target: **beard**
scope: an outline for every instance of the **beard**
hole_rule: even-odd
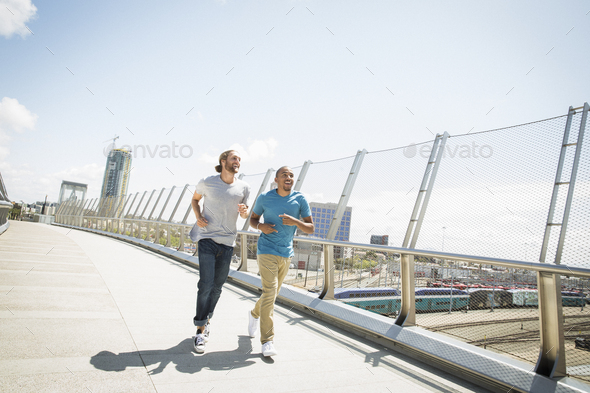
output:
[[[225,168],[229,173],[233,173],[234,174],[238,172],[239,168],[239,167],[234,169],[233,165],[226,163]]]

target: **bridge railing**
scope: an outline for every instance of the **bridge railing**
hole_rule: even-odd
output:
[[[322,162],[307,161],[294,169],[297,177],[296,189],[304,193],[312,204],[316,232],[311,236],[296,236],[294,262],[284,283],[306,288],[325,300],[336,299],[391,318],[391,323],[401,327],[418,326],[447,335],[476,346],[531,363],[535,373],[550,377],[572,376],[590,383],[590,352],[583,347],[590,342],[590,315],[585,296],[590,291],[590,246],[586,240],[590,219],[587,213],[590,188],[590,154],[583,139],[589,107],[586,103],[583,108],[571,108],[566,116],[487,132],[454,136],[439,134],[431,142],[374,152],[360,151],[354,156]],[[190,202],[195,187],[186,184],[183,188],[162,189],[123,196],[64,202],[55,216],[58,223],[126,235],[194,254],[198,248],[187,236],[195,221]],[[238,270],[257,274],[256,241],[260,233],[248,231],[248,220],[239,220],[234,262]],[[256,196],[267,189],[274,172],[272,168],[265,173],[243,176]],[[442,288],[437,297],[424,295],[426,289]]]
[[[10,209],[12,209],[13,206],[8,197],[2,177],[0,173],[0,234],[7,230],[9,226],[8,218]]]

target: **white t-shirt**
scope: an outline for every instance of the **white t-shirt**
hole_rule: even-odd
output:
[[[201,200],[201,215],[208,221],[208,225],[201,228],[195,223],[189,235],[193,241],[198,241],[202,239],[211,239],[217,243],[229,246],[234,246],[237,233],[236,222],[239,214],[238,209],[238,204],[244,204],[249,207],[248,201],[250,193],[250,186],[245,182],[236,178],[233,183],[228,184],[223,181],[219,175],[214,175],[200,180],[196,187],[196,192],[204,197]]]

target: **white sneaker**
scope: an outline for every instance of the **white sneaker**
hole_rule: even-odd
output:
[[[207,322],[205,326],[203,334],[204,338],[204,341],[207,342],[209,341],[210,330],[211,330],[210,326],[210,322]]]
[[[259,321],[260,320],[253,317],[250,311],[248,311],[248,316],[249,320],[248,327],[248,332],[250,337],[255,337],[258,330],[258,325]]]
[[[262,345],[262,352],[263,356],[268,357],[277,355],[277,352],[274,346],[273,341],[269,341],[263,344]]]
[[[194,337],[193,342],[196,353],[204,353],[205,351],[205,342],[204,335],[200,333],[199,333]]]

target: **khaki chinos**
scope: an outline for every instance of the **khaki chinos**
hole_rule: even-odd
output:
[[[274,304],[281,287],[283,281],[288,271],[291,259],[270,254],[259,254],[257,259],[262,283],[262,294],[251,312],[252,316],[257,319],[260,318],[260,323],[261,343],[263,344],[274,339],[274,325],[273,320]]]

